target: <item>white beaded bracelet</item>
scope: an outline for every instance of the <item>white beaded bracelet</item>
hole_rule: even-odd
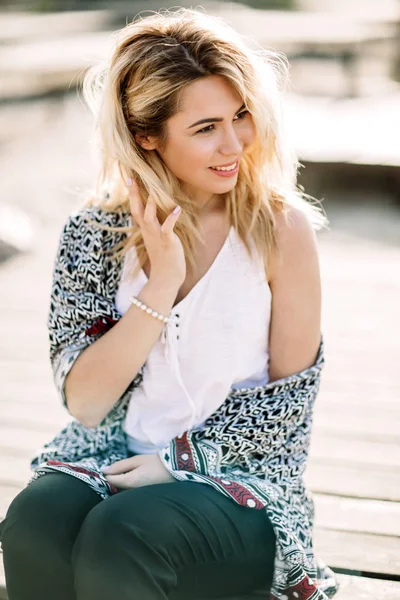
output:
[[[158,319],[166,324],[170,322],[171,318],[163,315],[152,309],[142,302],[137,298],[135,296],[131,296],[129,299],[132,303],[145,312],[151,316]]]

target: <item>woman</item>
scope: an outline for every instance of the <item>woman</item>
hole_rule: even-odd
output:
[[[232,30],[215,19],[189,10],[168,14],[156,14],[128,25],[120,33],[108,65],[101,71],[92,70],[86,77],[84,92],[96,115],[103,161],[96,192],[67,222],[62,233],[55,265],[49,316],[50,356],[61,399],[74,420],[31,461],[35,476],[11,504],[1,532],[9,600],[80,600],[238,597],[259,587],[271,598],[323,599],[337,590],[331,570],[318,567],[312,548],[313,503],[302,481],[310,438],[311,416],[324,357],[320,329],[320,282],[314,229],[324,224],[324,217],[295,191],[296,166],[281,128],[279,87],[285,64],[274,55],[249,50]]]

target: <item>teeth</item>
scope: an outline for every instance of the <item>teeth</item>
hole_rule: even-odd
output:
[[[210,167],[216,170],[223,171],[230,171],[235,169],[237,164],[237,162],[236,161],[233,165],[225,167]]]

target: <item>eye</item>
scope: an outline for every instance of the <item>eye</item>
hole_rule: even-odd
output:
[[[214,123],[209,125],[197,131],[196,134],[199,133],[208,133],[215,129]],[[242,120],[249,114],[249,110],[245,110],[236,115],[235,120]]]
[[[244,119],[249,113],[249,111],[247,110],[246,110],[242,111],[242,112],[238,114],[236,118],[239,119]]]
[[[197,133],[206,133],[212,131],[211,127],[212,128],[214,128],[214,125],[212,124],[208,126],[207,126],[196,132]]]

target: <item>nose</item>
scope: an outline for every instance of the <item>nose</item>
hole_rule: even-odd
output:
[[[222,143],[220,144],[219,151],[222,155],[229,157],[231,156],[235,158],[242,153],[242,144],[233,126],[224,132]]]

